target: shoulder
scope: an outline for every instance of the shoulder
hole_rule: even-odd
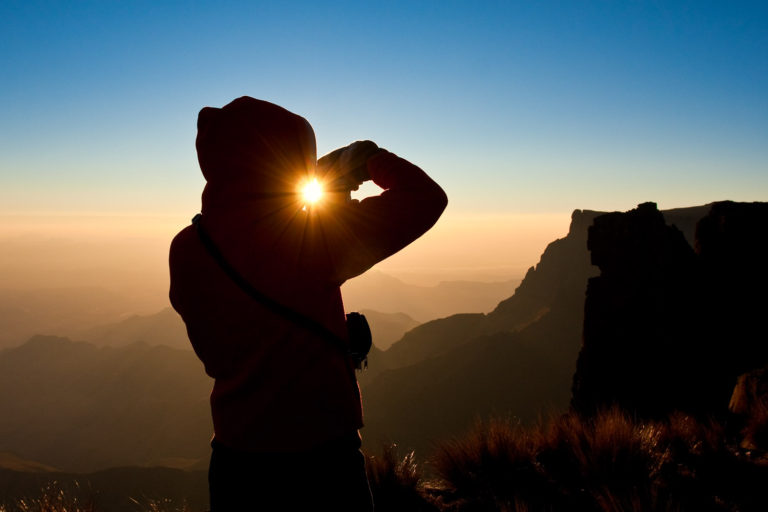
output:
[[[189,225],[175,235],[171,242],[169,250],[169,263],[172,269],[179,264],[188,259],[196,252],[196,247],[198,244],[197,236],[193,225]]]
[[[177,251],[188,245],[196,238],[196,234],[193,225],[189,225],[177,233],[174,237],[171,242],[170,249],[171,252]]]

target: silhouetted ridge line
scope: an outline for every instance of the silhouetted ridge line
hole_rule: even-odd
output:
[[[586,230],[598,212],[576,210],[573,214],[569,235],[549,244],[536,267],[532,267],[512,297],[501,302],[491,314],[457,315],[424,324],[410,331],[387,351],[373,353],[370,357],[369,373],[361,377],[367,419],[363,437],[367,447],[377,448],[381,440],[394,440],[402,447],[415,448],[421,453],[429,453],[434,442],[466,430],[477,418],[495,414],[511,414],[524,421],[535,420],[542,410],[565,411],[570,399],[570,389],[581,338],[584,294],[588,277],[596,273],[586,249]]]
[[[760,341],[765,339],[766,286],[768,282],[768,269],[765,264],[768,203],[714,203],[696,227],[695,252],[677,227],[668,226],[654,203],[645,203],[628,212],[607,214],[596,218],[588,234],[592,260],[601,270],[600,276],[590,279],[585,306],[584,341],[574,382],[573,406],[579,411],[590,412],[614,404],[645,417],[664,417],[676,409],[701,416],[724,415],[737,378],[741,373],[768,363],[768,344]]]

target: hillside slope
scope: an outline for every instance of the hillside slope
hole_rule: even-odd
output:
[[[0,352],[0,431],[0,451],[11,451],[26,459],[56,467],[64,471],[90,471],[117,465],[160,465],[185,467],[208,455],[208,444],[212,431],[208,402],[212,384],[193,352],[137,343],[124,347],[99,347],[86,343],[77,343],[64,338],[38,336],[19,347]]]
[[[521,421],[533,421],[544,411],[564,411],[569,405],[573,377],[581,344],[584,320],[584,302],[588,279],[598,274],[598,268],[592,265],[587,245],[588,229],[603,212],[577,210],[573,212],[568,235],[548,245],[536,266],[530,268],[514,295],[504,300],[489,314],[457,315],[425,323],[408,333],[387,351],[371,356],[371,373],[361,377],[367,425],[364,431],[365,445],[374,448],[382,441],[391,440],[426,453],[436,439],[462,432],[477,419],[493,415],[510,415]],[[711,205],[663,211],[664,223],[678,227],[692,245],[697,222],[709,212]]]
[[[532,267],[512,297],[501,302],[491,314],[457,315],[424,324],[412,330],[385,352],[371,356],[372,374],[361,379],[366,416],[366,427],[363,432],[366,446],[373,448],[388,439],[427,454],[434,440],[463,432],[476,419],[493,414],[514,416],[524,421],[534,420],[543,410],[561,411],[568,406],[572,378],[581,342],[584,295],[588,278],[595,274],[586,249],[586,232],[597,212],[576,210],[573,215],[569,235],[548,245],[536,267]]]

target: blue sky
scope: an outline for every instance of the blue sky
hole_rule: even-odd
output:
[[[419,164],[446,188],[454,213],[559,213],[578,208],[624,210],[651,199],[666,208],[699,204],[721,199],[768,201],[768,2],[638,2],[634,1],[490,2],[43,2],[4,0],[0,10],[0,214],[76,212],[178,213],[185,218],[198,208],[202,185],[194,150],[196,116],[202,105],[220,106],[243,94],[273,101],[305,117],[315,126],[320,154],[366,137]]]

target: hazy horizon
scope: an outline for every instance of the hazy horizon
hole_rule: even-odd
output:
[[[167,288],[167,250],[173,236],[188,223],[191,216],[171,215],[64,214],[10,215],[0,215],[0,242],[5,249],[0,258],[0,280],[2,287],[19,289],[102,285],[108,288]],[[433,286],[443,281],[470,281],[493,282],[521,279],[529,267],[535,264],[548,243],[567,234],[570,221],[570,212],[561,214],[454,215],[450,213],[435,228],[406,249],[372,268],[414,285]]]

